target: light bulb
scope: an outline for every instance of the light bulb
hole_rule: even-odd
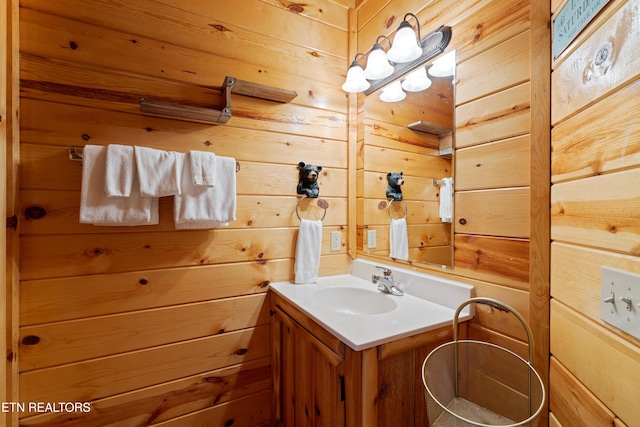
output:
[[[402,89],[400,81],[395,81],[383,89],[383,90],[379,96],[380,99],[385,102],[397,102],[402,100],[406,97],[406,93]]]
[[[387,77],[393,73],[394,69],[387,59],[387,57],[381,45],[376,43],[367,57],[367,65],[364,71],[364,77],[369,80],[378,80]]]
[[[427,76],[426,69],[425,67],[420,67],[419,69],[408,75],[408,76],[402,83],[402,88],[407,91],[412,92],[418,92],[426,89],[431,86],[432,82]]]
[[[354,93],[366,91],[370,87],[370,83],[366,80],[364,76],[364,72],[358,61],[354,60],[349,69],[344,83],[341,88],[346,92]]]
[[[436,77],[445,77],[454,75],[455,63],[455,50],[446,54],[434,61],[432,65],[428,71],[429,75]]]
[[[412,27],[407,21],[403,21],[400,25],[398,30],[395,34],[391,49],[387,53],[388,60],[397,63],[403,63],[410,62],[418,58],[422,55],[422,49],[416,40],[416,35]]]

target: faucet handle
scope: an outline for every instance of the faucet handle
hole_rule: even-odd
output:
[[[389,269],[385,267],[381,266],[375,266],[376,269],[382,270],[384,277],[386,277],[387,278],[392,276],[392,271]]]

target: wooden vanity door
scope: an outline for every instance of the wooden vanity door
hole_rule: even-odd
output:
[[[345,387],[344,358],[330,348],[297,322],[276,306],[272,322],[272,363],[274,387],[273,406],[274,410],[273,417],[276,426],[297,427],[337,427],[345,425]]]

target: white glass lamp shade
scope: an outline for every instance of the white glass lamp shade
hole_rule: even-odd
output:
[[[405,91],[412,92],[417,92],[425,90],[431,86],[432,82],[427,76],[426,67],[420,67],[419,69],[408,75],[408,76],[402,83],[402,87]]]
[[[366,91],[370,87],[370,83],[366,80],[364,76],[364,72],[362,68],[358,62],[354,60],[349,69],[347,73],[346,79],[341,88],[346,92],[354,93]]]
[[[402,100],[406,97],[406,93],[402,89],[400,81],[395,81],[384,88],[379,97],[382,101],[387,102],[397,102]]]
[[[422,49],[418,44],[414,30],[407,21],[403,21],[400,25],[398,30],[395,35],[391,48],[387,53],[387,59],[392,62],[397,63],[403,63],[410,62],[418,58],[422,55]]]
[[[376,43],[367,58],[367,65],[364,71],[364,77],[369,80],[378,80],[387,77],[393,73],[394,67],[390,64],[384,51],[380,44]]]
[[[437,59],[429,69],[429,74],[434,77],[445,77],[454,75],[455,61],[455,51],[452,51]]]

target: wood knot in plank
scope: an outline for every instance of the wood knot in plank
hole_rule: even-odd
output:
[[[217,384],[224,383],[224,379],[221,377],[217,377],[217,376],[215,377],[205,377],[204,380],[206,382]]]
[[[24,214],[26,219],[29,220],[38,220],[46,216],[47,212],[45,209],[39,206],[32,206],[25,208]]]
[[[6,219],[6,228],[10,229],[15,230],[17,229],[18,221],[18,219],[16,215],[12,215],[14,216],[8,217]]]
[[[215,29],[221,32],[225,32],[230,31],[230,30],[222,25],[218,24],[210,24],[208,25]]]
[[[483,23],[478,23],[476,27],[476,31],[474,32],[473,43],[475,43],[481,40],[483,32],[484,27]]]
[[[39,343],[40,342],[40,338],[37,336],[32,335],[28,335],[23,338],[22,343],[24,345],[35,345]]]
[[[244,348],[243,348],[236,350],[235,354],[240,356],[245,355],[248,351],[248,349]]]
[[[261,282],[258,285],[258,287],[263,288],[267,288],[269,286],[270,282],[271,281],[266,280]]]
[[[91,257],[95,257],[103,255],[107,253],[107,252],[108,251],[103,248],[92,248],[86,252],[87,255]]]
[[[387,29],[392,27],[394,22],[396,18],[395,15],[391,15],[387,20],[385,24],[385,26]]]
[[[296,13],[303,13],[304,11],[304,5],[297,3],[292,3],[285,7],[291,12]]]

